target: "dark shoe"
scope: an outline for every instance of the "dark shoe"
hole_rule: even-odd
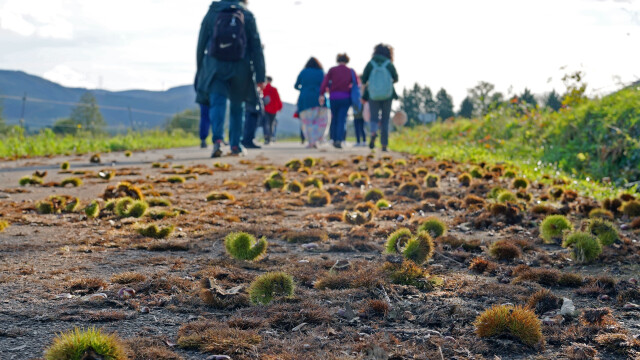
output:
[[[370,144],[369,142],[369,147],[370,149],[374,149],[375,147],[375,143],[377,136],[377,134],[372,134],[371,137]]]
[[[238,146],[235,146],[231,148],[231,152],[230,155],[233,156],[243,156],[245,155],[243,150],[242,148]]]
[[[334,141],[333,146],[337,149],[342,149],[342,145],[340,141]]]
[[[202,140],[201,143],[200,147],[203,149],[206,149],[207,147],[207,145],[206,140]]]
[[[214,143],[214,147],[213,152],[211,156],[213,158],[217,158],[221,157],[223,153],[222,152],[221,147],[222,143],[221,141],[217,141]]]
[[[383,146],[382,148],[382,152],[387,152],[388,151],[386,146]]]
[[[261,149],[261,147],[253,143],[253,141],[251,142],[243,142],[242,145],[243,146],[247,149]]]

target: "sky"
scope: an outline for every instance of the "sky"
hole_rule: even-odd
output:
[[[347,52],[355,69],[362,73],[376,43],[389,43],[395,48],[395,62],[400,78],[398,91],[415,83],[429,86],[434,93],[445,87],[458,105],[478,81],[487,81],[496,85],[496,90],[508,95],[521,93],[526,86],[538,95],[552,90],[563,91],[562,75],[576,71],[584,71],[592,95],[607,93],[640,78],[640,1],[632,0],[266,0],[249,0],[249,7],[255,15],[264,45],[268,72],[286,102],[295,103],[298,95],[293,86],[298,74],[310,56],[317,56],[326,68],[334,65],[337,52]],[[195,51],[200,24],[212,1],[204,0],[0,0],[0,69],[24,71],[68,86],[120,90],[136,89],[161,90],[192,83],[195,72]]]

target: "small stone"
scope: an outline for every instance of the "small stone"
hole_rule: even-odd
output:
[[[315,243],[309,243],[307,244],[303,244],[302,247],[305,250],[315,250],[319,248],[319,245]]]
[[[574,317],[578,314],[572,300],[565,298],[563,300],[563,304],[560,311],[560,314],[565,317]]]
[[[623,306],[623,308],[626,310],[636,310],[640,309],[640,305],[639,305],[632,303],[628,303]]]
[[[621,230],[625,231],[630,229],[630,226],[627,224],[622,224],[620,227]]]
[[[403,215],[399,215],[396,220],[398,222],[403,222],[405,221],[405,217]]]
[[[601,301],[606,301],[610,300],[610,296],[609,296],[605,294],[601,295],[599,297],[600,302]]]
[[[456,341],[454,337],[450,336],[447,336],[442,339],[448,342],[454,342]]]
[[[83,301],[92,302],[100,302],[105,300],[108,298],[106,294],[102,293],[98,293],[94,294],[88,295],[82,298]]]
[[[409,311],[405,311],[403,314],[404,319],[411,322],[415,320],[416,319],[414,315]]]
[[[638,282],[639,281],[635,278],[631,278],[627,281],[629,281],[629,283],[636,285]]]
[[[73,298],[73,295],[72,295],[68,293],[63,293],[65,294],[56,295],[55,298],[58,299],[69,299]]]
[[[134,289],[130,288],[123,288],[118,291],[118,296],[122,299],[129,299],[135,296],[136,293]]]
[[[230,357],[226,355],[212,355],[208,357],[207,356],[206,360],[231,360],[231,357]]]
[[[148,307],[144,306],[145,307],[141,307],[140,312],[140,313],[145,314],[146,314],[150,313],[150,309]]]
[[[349,270],[351,267],[351,265],[349,261],[345,259],[340,259],[334,264],[330,270],[331,271],[342,271]]]

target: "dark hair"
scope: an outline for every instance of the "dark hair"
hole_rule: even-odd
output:
[[[393,62],[394,60],[394,50],[392,46],[381,43],[375,46],[373,56],[378,55],[383,56],[387,58]]]
[[[267,82],[270,83],[274,80],[273,79],[271,76],[267,76],[266,79]]]
[[[338,54],[337,56],[337,60],[335,60],[339,63],[349,63],[350,59],[348,55],[345,53],[341,54]]]
[[[321,64],[315,57],[311,57],[308,61],[305,66],[305,69],[309,68],[313,68],[322,70],[323,68]]]

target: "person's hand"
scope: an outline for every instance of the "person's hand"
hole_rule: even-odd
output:
[[[264,90],[265,84],[264,82],[259,82],[261,83],[257,83],[257,87],[261,90]]]
[[[324,96],[320,96],[319,99],[319,104],[322,106],[324,106],[325,102],[325,98]]]

